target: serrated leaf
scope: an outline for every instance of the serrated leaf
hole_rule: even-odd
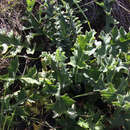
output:
[[[95,39],[94,35],[97,33],[93,30],[89,32],[86,32],[86,35],[79,35],[77,38],[77,43],[82,50],[84,50],[88,47],[90,46],[88,45],[91,45]]]
[[[75,49],[73,53],[74,56],[71,56],[70,58],[70,62],[68,64],[73,66],[74,67],[78,67],[80,69],[84,68],[85,66],[86,68],[86,63],[84,62],[88,59],[87,58],[81,49]]]
[[[28,77],[22,77],[19,79],[26,83],[33,85],[36,85],[34,84],[39,85],[40,85],[40,81],[39,83],[38,80]]]

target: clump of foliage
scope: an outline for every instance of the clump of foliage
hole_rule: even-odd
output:
[[[91,27],[91,23],[80,6],[80,1],[75,0],[73,1],[63,0],[59,1],[53,0],[49,0],[38,2],[34,0],[26,0],[27,7],[23,18],[22,19],[22,26],[21,35],[15,35],[13,31],[7,33],[7,32],[1,29],[0,38],[0,53],[1,59],[8,59],[10,62],[6,73],[0,74],[0,127],[2,130],[9,129],[32,129],[36,130],[45,129],[80,130],[106,130],[121,129],[126,130],[130,129],[130,69],[129,71],[130,63],[130,56],[129,52],[130,38],[130,33],[125,31],[122,27],[118,28],[111,14],[111,8],[113,1],[107,1],[99,2],[97,1],[94,3],[103,8],[107,19],[106,23],[99,34]],[[88,26],[89,30],[82,31],[84,23]],[[79,11],[77,15],[75,8]],[[78,16],[82,14],[82,19]],[[115,26],[111,27],[111,23]]]

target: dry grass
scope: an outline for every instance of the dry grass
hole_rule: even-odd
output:
[[[22,0],[3,0],[1,1],[0,2],[0,29],[3,29],[7,31],[7,32],[11,30],[14,30],[14,33],[17,33],[20,29],[22,25],[21,26],[20,19],[22,15],[22,10],[23,12],[25,7]],[[4,58],[0,57],[0,75],[7,73],[7,69],[10,64],[10,62],[9,58],[2,59]]]
[[[7,31],[14,30],[15,33],[17,31],[20,30],[21,26],[20,19],[22,15],[24,10],[25,10],[25,6],[24,2],[23,4],[24,0],[4,0],[0,2],[0,28],[3,28],[7,30]]]
[[[117,1],[113,4],[113,8],[112,13],[115,19],[117,19],[119,21],[119,25],[124,27],[126,29],[124,30],[130,31],[130,0],[115,0]]]

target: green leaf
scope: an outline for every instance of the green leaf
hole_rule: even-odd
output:
[[[62,51],[62,48],[58,48],[56,51],[56,61],[59,62],[64,62],[66,58],[65,54],[66,53]]]
[[[5,54],[7,51],[9,47],[8,48],[7,43],[6,45],[5,43],[0,46],[1,48],[2,46],[2,50],[1,54]]]
[[[55,85],[53,85],[53,82],[51,80],[47,79],[45,79],[44,83],[45,81],[45,86],[42,90],[44,94],[45,93],[53,95],[57,93],[58,89],[59,88]]]
[[[125,30],[121,27],[119,30],[120,34],[120,41],[124,42],[124,41],[128,40],[127,37],[127,35],[125,34],[127,34]]]
[[[27,5],[27,9],[30,13],[31,12],[35,4],[35,0],[26,0]]]
[[[79,67],[77,68],[82,69],[86,67],[86,65],[85,61],[87,60],[87,55],[86,57],[82,50],[78,48],[79,49],[75,49],[73,53],[74,56],[71,56],[70,58],[70,62],[68,64],[73,66],[74,67]]]
[[[9,73],[9,77],[14,78],[16,77],[16,72],[18,71],[19,61],[17,56],[13,58],[10,65],[8,69]]]
[[[70,58],[70,62],[68,64],[74,67],[75,68],[77,66],[77,62],[74,56]]]
[[[26,75],[28,77],[32,77],[36,76],[37,72],[36,66],[29,68]]]
[[[123,107],[127,110],[130,110],[130,93],[127,93],[124,99],[125,104],[124,105]]]
[[[85,49],[87,41],[88,41],[86,36],[84,35],[79,35],[77,39],[77,42],[80,48],[83,50]]]
[[[130,102],[126,102],[124,106],[123,106],[126,110],[130,110]]]
[[[75,102],[73,99],[66,95],[62,95],[64,96],[59,97],[56,102],[56,103],[51,106],[51,109],[56,111],[57,113],[61,114],[62,113],[66,113],[67,112],[70,107],[71,109],[72,104],[76,103]]]
[[[78,122],[78,125],[82,127],[82,128],[89,129],[89,123],[81,118],[80,119]]]
[[[40,82],[38,80],[28,77],[22,77],[19,79],[25,83],[33,85],[37,84],[35,85],[40,85]]]
[[[10,45],[12,44],[18,46],[18,45],[22,45],[22,44],[19,39],[15,38],[15,36],[13,35],[9,37],[9,36],[4,34],[0,34],[0,43],[4,43]],[[24,45],[24,44],[23,43],[23,45]]]
[[[95,39],[95,34],[97,33],[93,30],[89,32],[85,32],[87,33],[84,35],[79,35],[77,38],[77,43],[81,49],[85,51],[88,47],[92,45]]]
[[[18,92],[18,101],[25,99],[27,97],[25,91],[26,90],[21,89],[23,90],[20,90],[19,94]]]
[[[96,4],[102,7],[104,7],[104,5],[105,7],[104,2],[96,2]]]
[[[52,95],[57,93],[58,87],[53,85],[48,86],[50,85],[46,86],[45,85],[45,89],[44,87],[42,91],[48,94],[51,94]]]
[[[90,56],[94,54],[96,50],[96,48],[94,48],[90,50],[85,52],[85,54],[89,55]]]
[[[118,33],[118,29],[116,25],[112,30],[111,35],[112,33],[112,37],[114,41],[113,41],[114,43],[116,39],[117,40]]]
[[[107,88],[103,90],[101,90],[101,93],[102,97],[108,101],[113,101],[116,97],[116,91],[118,90],[115,89],[113,84],[111,83],[110,82],[107,86]]]

